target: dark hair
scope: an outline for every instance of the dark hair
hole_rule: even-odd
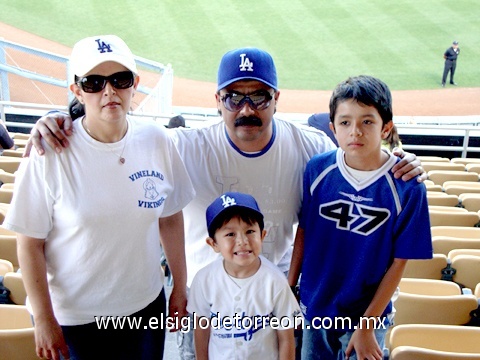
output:
[[[264,228],[264,223],[263,216],[260,214],[247,208],[237,206],[233,206],[223,211],[222,212],[211,224],[208,230],[209,235],[213,240],[216,231],[221,227],[232,219],[236,217],[240,218],[241,220],[250,225],[258,224],[262,232]]]
[[[85,115],[85,112],[84,105],[80,103],[78,99],[75,97],[70,103],[68,107],[70,117],[74,120],[80,117]]]
[[[376,108],[385,125],[393,119],[392,102],[392,98],[391,93],[387,85],[379,79],[365,75],[359,75],[361,76],[351,77],[337,85],[332,94],[329,105],[330,109],[330,120],[333,124],[338,105],[342,102],[352,99],[367,106],[372,106]]]
[[[388,146],[391,152],[395,147],[400,147],[401,145],[401,140],[396,127],[397,126],[393,125],[389,134],[384,140],[384,141]]]

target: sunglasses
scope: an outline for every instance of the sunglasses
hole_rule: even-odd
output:
[[[264,90],[259,91],[248,95],[234,92],[223,95],[221,99],[226,109],[230,111],[235,112],[241,110],[247,101],[251,109],[258,110],[263,110],[270,106],[270,101],[274,98],[268,91]]]
[[[135,75],[130,71],[124,71],[115,73],[109,76],[95,75],[90,75],[83,77],[79,77],[75,76],[75,82],[84,92],[89,93],[96,93],[102,91],[105,87],[108,81],[115,89],[126,89],[132,87],[134,83]]]

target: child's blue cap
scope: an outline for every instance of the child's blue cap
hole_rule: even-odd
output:
[[[238,207],[245,208],[257,213],[263,220],[263,214],[262,214],[254,197],[248,194],[236,192],[227,192],[222,195],[213,201],[207,209],[206,213],[206,217],[207,227],[210,233],[210,228],[215,220],[220,215],[225,211],[233,207]]]
[[[243,80],[257,80],[277,90],[277,77],[276,70],[273,59],[269,53],[260,49],[251,47],[241,48],[229,51],[222,58],[218,71],[218,84],[217,91],[222,89],[235,82]]]

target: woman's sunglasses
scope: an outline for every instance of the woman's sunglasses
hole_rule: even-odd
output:
[[[264,110],[270,105],[270,101],[274,98],[268,91],[264,90],[259,91],[248,95],[234,92],[225,94],[221,98],[226,109],[230,111],[235,112],[241,110],[247,101],[251,109],[258,110]]]
[[[84,92],[89,93],[96,93],[102,91],[105,87],[108,81],[115,89],[126,89],[132,87],[134,83],[135,75],[130,71],[124,71],[115,73],[109,76],[94,75],[90,75],[83,77],[79,77],[75,76],[75,82]]]

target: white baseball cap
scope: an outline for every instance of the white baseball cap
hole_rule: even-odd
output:
[[[74,45],[70,58],[70,71],[75,75],[80,77],[86,74],[100,64],[109,61],[118,62],[137,75],[137,69],[134,57],[131,51],[124,41],[117,36],[113,35],[100,35],[82,39]]]

